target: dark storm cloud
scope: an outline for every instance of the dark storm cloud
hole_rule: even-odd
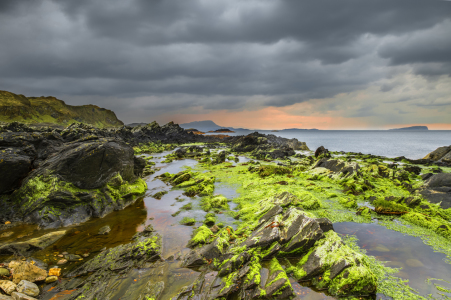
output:
[[[258,102],[263,106],[284,106],[314,99],[327,98],[365,88],[377,81],[392,76],[384,67],[408,66],[417,74],[428,76],[451,75],[451,57],[448,53],[451,48],[451,3],[442,1],[394,0],[317,0],[297,1],[251,0],[247,1],[167,0],[162,1],[132,0],[75,1],[55,0],[16,1],[2,0],[0,4],[0,74],[1,89],[32,95],[65,95],[79,100],[88,95],[106,97],[98,102],[110,102],[119,111],[134,107],[127,103],[122,104],[116,99],[126,98],[140,107],[146,107],[146,101],[139,101],[139,97],[154,96],[150,107],[156,111],[170,111],[176,103],[179,107],[200,106],[207,110],[226,109],[239,109],[245,106],[248,97],[259,95],[271,96]],[[399,84],[387,81],[379,90],[389,93]],[[371,107],[355,112],[367,115]]]

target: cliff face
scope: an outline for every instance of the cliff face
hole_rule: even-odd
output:
[[[0,122],[10,122],[17,121],[25,123],[48,123],[62,125],[67,125],[71,123],[78,122],[89,124],[100,128],[111,127],[119,127],[124,125],[122,121],[118,120],[114,112],[94,105],[73,106],[65,104],[65,102],[54,97],[27,97],[9,92],[5,91],[0,91]]]

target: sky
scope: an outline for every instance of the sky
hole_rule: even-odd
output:
[[[425,124],[431,129],[451,129],[451,2],[430,0],[295,0],[289,1],[267,0],[54,0],[0,0],[0,89],[28,96],[54,96],[71,105],[95,104],[115,111],[119,119],[127,123],[156,121],[160,123],[211,120],[222,126],[268,129],[299,128],[340,129],[383,129]]]

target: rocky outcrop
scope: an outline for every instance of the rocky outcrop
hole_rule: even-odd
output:
[[[89,261],[71,272],[66,276],[70,278],[77,277],[75,280],[64,280],[55,287],[60,290],[69,290],[73,293],[66,295],[64,299],[116,299],[118,294],[121,294],[120,299],[140,299],[144,300],[158,296],[162,289],[161,283],[156,286],[152,284],[148,285],[144,285],[139,289],[135,285],[131,285],[124,295],[121,284],[112,286],[111,283],[131,275],[135,269],[149,267],[160,259],[161,247],[161,237],[149,230],[146,230],[136,235],[133,242],[105,250]],[[85,278],[77,278],[83,276]]]
[[[309,150],[305,142],[300,142],[296,139],[288,139],[280,137],[273,135],[267,135],[256,132],[245,136],[232,137],[225,140],[231,144],[233,152],[251,152],[257,150],[263,150],[278,149],[284,147],[290,148],[293,150]]]
[[[352,163],[346,162],[342,160],[337,160],[325,158],[321,158],[323,159],[318,160],[314,166],[312,167],[315,168],[324,168],[330,171],[335,175],[338,175],[342,177],[348,177],[358,172],[360,168],[360,167],[357,163],[353,162]]]
[[[443,146],[445,147],[440,147],[428,154],[422,159],[425,159],[435,161],[442,161],[447,163],[451,163],[451,146]]]
[[[249,222],[247,228],[253,228],[246,234],[239,231],[235,232],[229,227],[222,229],[213,236],[207,227],[196,230],[190,244],[195,248],[183,258],[182,266],[193,268],[202,272],[192,285],[184,287],[174,299],[216,299],[220,298],[235,299],[288,299],[294,295],[289,276],[301,281],[308,279],[313,281],[317,287],[328,290],[331,294],[337,296],[374,294],[376,289],[376,277],[370,270],[362,255],[356,253],[344,244],[333,230],[332,223],[326,219],[317,219],[310,217],[308,213],[296,207],[300,200],[292,194],[286,192],[275,197],[259,202],[258,206],[260,210],[253,214],[260,216],[256,223]],[[299,257],[299,264],[286,269],[282,268],[280,258],[285,256]],[[323,274],[334,274],[329,278]],[[328,260],[322,260],[325,255]],[[327,281],[320,279],[326,277]]]
[[[425,182],[425,184],[420,192],[421,195],[431,203],[439,203],[443,209],[451,208],[451,173],[441,173],[430,176]]]
[[[5,132],[1,134],[0,147],[3,160],[0,164],[0,176],[2,180],[0,186],[0,193],[7,194],[0,203],[5,209],[0,212],[0,219],[7,220],[23,220],[27,222],[37,223],[45,227],[53,227],[64,226],[85,221],[91,217],[101,217],[114,210],[122,209],[146,191],[146,183],[136,175],[141,175],[143,167],[139,165],[135,168],[135,159],[133,149],[122,140],[111,138],[86,137],[72,142],[66,142],[61,134],[54,132]]]

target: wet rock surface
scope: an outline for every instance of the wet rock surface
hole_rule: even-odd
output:
[[[324,251],[348,251],[350,255],[359,256],[344,245],[335,233],[331,222],[325,218],[319,219],[312,218],[301,209],[291,206],[298,202],[293,194],[284,193],[268,200],[267,204],[277,202],[282,204],[285,208],[277,204],[272,204],[262,209],[259,221],[250,232],[241,238],[239,232],[235,232],[229,227],[223,229],[214,235],[205,234],[205,240],[206,244],[194,247],[192,251],[183,258],[182,266],[198,269],[202,273],[193,285],[183,288],[174,299],[208,299],[237,297],[241,299],[288,299],[295,296],[288,276],[294,276],[299,280],[311,279],[324,273],[330,268],[334,278],[334,282],[323,283],[323,287],[328,288],[331,293],[342,295],[359,293],[363,295],[374,293],[376,288],[375,279],[368,267],[356,259],[353,263],[341,262],[339,255],[332,257],[326,266],[318,253]],[[347,289],[334,290],[334,286],[346,281],[344,269],[359,264],[361,274],[366,273],[361,280],[367,280],[368,284],[363,291],[359,291],[360,279],[356,279],[352,282],[347,284]],[[305,275],[299,276],[301,272],[297,269],[285,270],[281,267],[279,260],[288,255],[302,258],[308,256],[307,263],[300,263],[299,268],[303,267]],[[213,283],[207,283],[206,276],[210,276],[211,272],[215,272]],[[329,243],[333,240],[331,248],[324,250],[321,246],[325,243]],[[194,234],[193,239],[200,239],[201,230]]]
[[[161,237],[150,231],[143,231],[135,237],[133,242],[105,250],[84,264],[67,274],[67,278],[83,276],[83,280],[67,280],[63,281],[56,286],[56,291],[72,290],[76,290],[64,299],[79,299],[79,297],[90,299],[109,299],[117,292],[119,287],[111,288],[111,283],[122,277],[126,276],[136,268],[140,268],[160,260],[161,248]],[[160,293],[163,286],[158,289],[153,285],[147,287],[146,295],[141,296],[143,300],[148,295],[154,295]],[[137,299],[132,287],[131,290],[126,292],[127,297],[122,299]]]

